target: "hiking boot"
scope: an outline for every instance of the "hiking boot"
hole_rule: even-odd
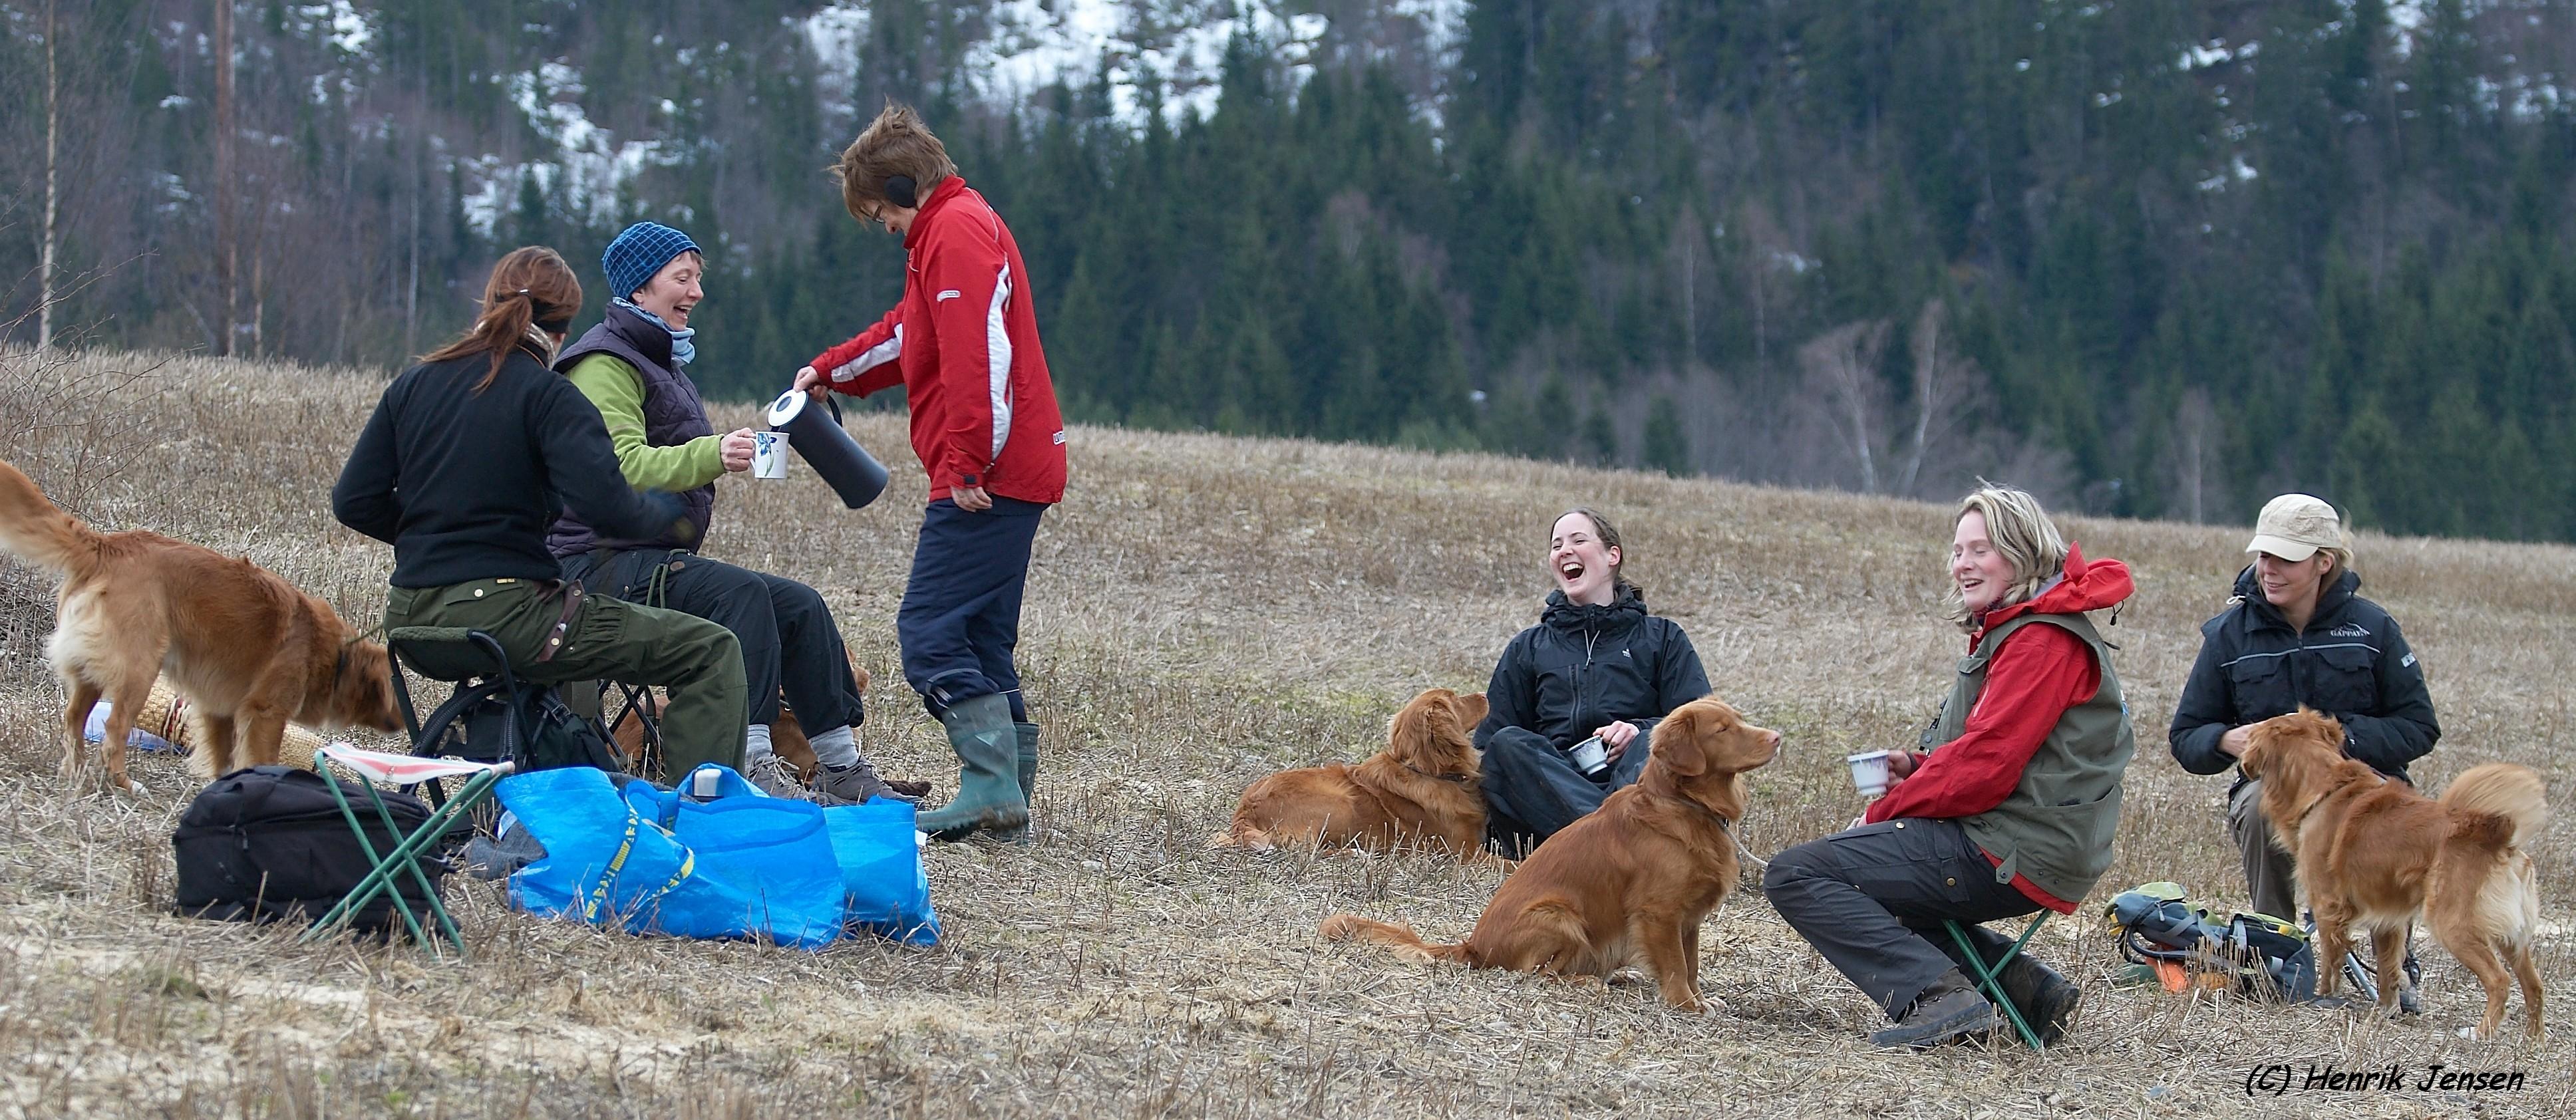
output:
[[[1031,819],[1034,812],[1034,782],[1036,777],[1040,729],[1037,724],[1022,722],[1013,724],[1017,735],[1017,781],[1024,800],[1028,803]],[[1019,826],[991,830],[990,838],[1002,843],[1023,844],[1030,842],[1032,824],[1025,819]]]
[[[837,768],[828,765],[818,766],[814,787],[817,791],[851,803],[864,803],[880,796],[909,802],[916,801],[916,796],[907,796],[882,779],[865,756],[861,755],[852,766]]]
[[[1028,809],[1017,780],[1017,737],[1006,696],[996,693],[979,696],[948,706],[939,716],[961,766],[961,788],[956,798],[943,808],[920,815],[916,828],[941,841],[960,840],[978,830],[1003,830],[1026,824]]]
[[[1999,1019],[1995,1007],[1969,984],[1962,973],[1952,970],[1923,992],[1894,1025],[1871,1034],[1871,1041],[1878,1046],[1928,1048],[1994,1029]]]
[[[791,767],[775,754],[765,753],[750,759],[743,777],[754,786],[771,797],[792,800],[806,801],[825,806],[852,804],[853,802],[822,792],[808,789],[799,781]]]
[[[1998,979],[2006,997],[2036,1034],[2042,1048],[2055,1046],[2064,1036],[2081,1000],[2080,986],[2027,955],[2017,955],[2002,971]],[[2007,1020],[1999,1024],[1998,1030],[2009,1028]]]

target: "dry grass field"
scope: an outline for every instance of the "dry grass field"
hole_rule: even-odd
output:
[[[1748,889],[1713,918],[1704,941],[1708,1017],[1671,1013],[1644,987],[1411,969],[1372,949],[1318,943],[1315,922],[1339,909],[1411,921],[1432,936],[1462,935],[1497,882],[1494,872],[1421,859],[1265,857],[1203,849],[1245,784],[1267,771],[1371,752],[1395,706],[1426,685],[1481,688],[1505,639],[1536,619],[1550,517],[1572,503],[1600,506],[1627,532],[1630,574],[1693,636],[1719,693],[1788,737],[1781,761],[1756,774],[1746,840],[1760,854],[1827,832],[1857,812],[1842,755],[1914,740],[1962,643],[1936,616],[1948,531],[1945,507],[1528,463],[1291,442],[1075,429],[1070,494],[1041,529],[1021,644],[1033,708],[1049,730],[1036,847],[935,846],[927,863],[949,944],[925,951],[855,941],[822,953],[617,936],[510,913],[492,884],[452,880],[474,960],[438,965],[407,946],[294,946],[292,933],[172,918],[169,831],[192,789],[178,760],[146,755],[141,800],[72,795],[54,778],[56,686],[41,661],[49,581],[0,560],[0,1114],[55,1116],[806,1116],[1725,1115],[2570,1116],[2576,1106],[2576,795],[2559,758],[2576,726],[2576,550],[2361,536],[2365,590],[2397,614],[2427,666],[2447,736],[2416,774],[2430,788],[2480,760],[2523,760],[2551,777],[2562,809],[2543,847],[2552,1040],[2539,1046],[2459,1039],[2480,998],[2468,973],[2426,944],[2428,1013],[2418,1021],[2203,1001],[2109,984],[2117,964],[2097,908],[2117,888],[2172,877],[2211,904],[2242,901],[2219,806],[2226,779],[2187,776],[2169,759],[2162,732],[2206,619],[2239,566],[2243,529],[2071,519],[2083,548],[2132,563],[2140,592],[2112,630],[2140,739],[2115,866],[2082,915],[2050,922],[2035,950],[2085,981],[2086,1002],[2070,1044],[2037,1057],[2009,1046],[1879,1054],[1863,1038],[1879,1017]],[[100,526],[151,528],[252,557],[372,623],[391,553],[332,522],[326,491],[382,380],[362,373],[130,355],[48,361],[0,354],[0,453]],[[900,685],[892,625],[912,547],[920,483],[897,415],[867,414],[852,427],[897,473],[886,500],[852,514],[799,464],[785,482],[725,481],[710,553],[817,585],[878,680],[864,744],[888,773],[955,781],[943,738]],[[2248,1070],[2265,1065],[2523,1070],[2516,1091],[2246,1094]]]

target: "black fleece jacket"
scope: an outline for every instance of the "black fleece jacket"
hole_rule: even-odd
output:
[[[1600,726],[1624,719],[1646,734],[1671,710],[1710,691],[1702,664],[1688,636],[1676,622],[1649,613],[1638,590],[1623,586],[1610,605],[1576,605],[1559,592],[1551,592],[1539,623],[1516,636],[1503,651],[1488,687],[1489,715],[1472,736],[1480,751],[1499,735],[1535,735],[1560,750],[1587,738]]]
[[[2296,711],[2302,704],[2338,718],[2347,732],[2347,753],[2385,775],[2408,781],[2407,765],[2432,750],[2441,735],[2421,667],[2394,620],[2379,605],[2358,596],[2359,574],[2347,570],[2324,592],[2305,630],[2296,632],[2263,595],[2252,566],[2239,575],[2229,607],[2203,625],[2203,644],[2185,685],[2168,734],[2173,756],[2189,773],[2216,774],[2237,761],[2218,748],[2228,729]]]
[[[473,387],[489,367],[487,355],[416,366],[393,380],[358,438],[332,494],[334,514],[345,526],[395,546],[394,587],[429,588],[488,578],[556,579],[561,567],[546,545],[547,530],[565,504],[618,536],[649,538],[670,530],[683,511],[677,497],[637,492],[626,484],[597,408],[525,349],[514,349],[491,386],[477,393]]]

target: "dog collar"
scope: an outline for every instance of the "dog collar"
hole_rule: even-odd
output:
[[[2288,823],[2284,831],[2296,832],[2306,819],[2325,801],[2334,795],[2335,790],[2329,790],[2325,793],[2321,794]],[[2370,776],[2374,779],[2374,785],[2384,785],[2389,779],[2373,771]]]
[[[1473,776],[1466,774],[1445,774],[1426,771],[1410,763],[1399,760],[1399,765],[1419,775],[1450,783],[1464,784]]]

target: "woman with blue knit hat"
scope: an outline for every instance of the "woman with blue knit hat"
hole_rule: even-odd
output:
[[[581,579],[593,592],[661,606],[721,623],[740,639],[749,691],[744,775],[767,793],[834,803],[854,802],[893,792],[858,751],[855,729],[865,716],[837,625],[820,595],[803,583],[691,554],[711,523],[717,478],[750,469],[754,442],[749,428],[717,435],[686,368],[696,356],[692,311],[703,298],[704,253],[684,232],[658,223],[638,222],[621,232],[602,255],[612,297],[605,319],[563,350],[554,366],[600,411],[626,479],[635,488],[679,494],[692,532],[644,539],[615,538],[568,513],[553,527],[548,543],[570,578]],[[771,749],[770,730],[781,707],[781,693],[811,740],[819,765],[811,792]]]

